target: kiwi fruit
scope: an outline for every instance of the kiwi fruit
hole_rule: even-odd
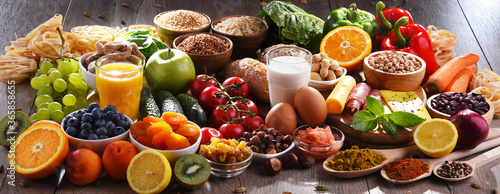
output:
[[[21,111],[14,111],[13,114],[8,114],[1,119],[0,122],[0,145],[7,147],[11,145],[17,137],[27,129],[28,129],[31,124],[30,118],[29,118],[27,114]]]
[[[183,188],[189,190],[193,190],[199,188],[206,183],[211,173],[211,167],[207,160],[203,156],[196,154],[190,154],[181,157],[177,161],[174,168],[174,176],[178,184]]]

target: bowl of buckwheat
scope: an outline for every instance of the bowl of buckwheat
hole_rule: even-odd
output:
[[[384,89],[398,91],[412,91],[417,89],[423,81],[425,74],[426,64],[424,60],[414,54],[397,51],[379,51],[370,54],[366,58],[365,56],[363,69],[367,84],[376,89]]]

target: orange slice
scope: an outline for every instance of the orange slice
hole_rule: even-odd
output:
[[[366,56],[370,54],[372,47],[371,39],[368,33],[361,29],[357,27],[351,26],[343,26],[335,29],[329,32],[322,40],[320,47],[320,52],[326,53],[328,57],[337,61],[338,61],[339,65],[347,69],[348,73],[354,71],[360,68],[363,64],[363,60]]]
[[[15,163],[15,171],[25,177],[33,179],[39,179],[47,177],[55,173],[59,167],[60,167],[69,151],[69,146],[67,138],[60,125],[54,121],[42,120],[34,124],[19,136],[15,143],[15,145],[11,147],[13,154],[9,154],[9,164]]]
[[[452,152],[456,145],[458,137],[458,133],[456,128],[454,124],[448,120],[444,119],[432,119],[426,121],[418,126],[414,133],[414,141],[418,148],[425,154],[432,157],[436,158],[443,157]]]

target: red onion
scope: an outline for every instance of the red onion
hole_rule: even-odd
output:
[[[479,114],[469,109],[464,109],[450,118],[450,121],[454,124],[457,129],[458,133],[458,138],[457,145],[467,148],[474,148],[485,140],[488,135],[489,130],[489,126],[486,120]]]

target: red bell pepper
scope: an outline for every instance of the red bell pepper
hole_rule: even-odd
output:
[[[408,22],[408,17],[402,17],[395,23],[394,28],[388,35],[386,39],[385,38],[381,45],[381,50],[392,50],[401,51],[414,54],[418,56],[424,60],[426,64],[426,69],[424,81],[439,68],[435,58],[430,38],[425,28],[420,25],[416,24],[412,24],[406,25]]]
[[[377,50],[380,50],[380,46],[382,42],[393,29],[394,23],[402,17],[408,17],[408,24],[412,24],[414,23],[411,15],[407,10],[401,8],[397,8],[389,9],[382,11],[385,7],[385,5],[383,2],[379,1],[376,5],[376,17],[375,17],[380,26],[380,31],[378,35],[376,36],[375,41],[375,45]]]

